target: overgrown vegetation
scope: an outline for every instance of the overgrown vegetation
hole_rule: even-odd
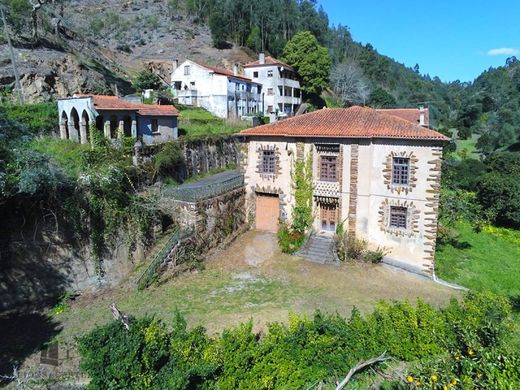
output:
[[[132,319],[129,332],[117,321],[98,328],[80,339],[80,352],[82,356],[82,367],[91,378],[89,388],[96,389],[108,388],[113,384],[131,389],[164,388],[242,388],[246,389],[305,388],[323,383],[326,389],[333,388],[335,381],[342,378],[350,368],[360,361],[386,352],[397,360],[411,363],[408,376],[424,383],[436,374],[438,384],[444,385],[455,379],[466,386],[479,385],[492,388],[505,381],[510,385],[520,384],[520,373],[516,364],[519,355],[504,346],[505,338],[510,330],[510,307],[505,299],[489,294],[470,294],[461,302],[454,300],[444,309],[437,309],[419,300],[414,307],[408,303],[380,303],[372,314],[364,317],[355,309],[349,319],[317,312],[311,319],[290,315],[288,326],[277,323],[270,324],[265,335],[259,337],[253,333],[251,322],[226,330],[219,336],[211,338],[201,326],[188,330],[184,319],[177,313],[171,329],[155,318]],[[446,356],[459,357],[459,363],[484,360],[489,363],[486,367],[460,370],[460,365],[444,366]],[[391,367],[384,367],[385,375],[396,388],[414,388]],[[502,355],[502,363],[491,366],[491,357]]]
[[[63,232],[74,237],[77,242],[90,247],[90,254],[99,273],[103,274],[103,260],[109,247],[121,238],[121,228],[125,227],[134,234],[128,235],[128,245],[131,251],[139,243],[147,244],[159,212],[153,205],[151,200],[138,195],[136,190],[145,173],[134,167],[131,160],[132,142],[122,139],[115,143],[108,140],[93,127],[91,127],[92,145],[82,145],[70,141],[53,138],[35,138],[34,134],[38,131],[29,126],[25,127],[4,117],[1,136],[3,141],[0,151],[0,205],[2,214],[11,218],[25,218],[34,213],[52,216],[52,226],[56,234]],[[14,215],[13,210],[24,210],[19,216]]]
[[[280,220],[279,227],[277,235],[279,244],[283,253],[293,253],[301,247],[305,240],[308,230],[312,224],[313,220],[313,211],[312,213],[313,197],[312,164],[312,153],[309,153],[307,157],[302,159],[298,159],[295,163],[294,171],[291,172],[292,185],[294,192],[294,205],[292,211],[292,218],[290,226],[286,221]]]
[[[190,108],[180,105],[176,105],[180,113],[180,122],[179,135],[186,137],[198,137],[208,135],[227,135],[236,133],[250,126],[248,122],[239,120],[228,120],[216,117],[203,108]]]
[[[381,262],[386,253],[385,249],[381,247],[377,247],[375,250],[368,249],[368,242],[365,240],[356,238],[354,235],[350,234],[344,229],[344,222],[339,223],[336,230],[335,238],[335,250],[339,260],[342,261],[361,261],[376,264]]]

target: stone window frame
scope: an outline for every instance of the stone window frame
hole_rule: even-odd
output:
[[[402,193],[407,194],[413,191],[416,186],[417,180],[416,174],[418,167],[418,159],[412,151],[410,152],[404,151],[398,152],[392,151],[386,158],[383,164],[383,177],[384,183],[390,192],[400,194]],[[408,175],[408,184],[393,184],[394,174],[394,158],[403,158],[409,160]]]
[[[275,178],[279,175],[281,170],[280,161],[280,153],[279,149],[276,145],[272,144],[267,144],[261,145],[257,148],[257,161],[256,172],[263,178]],[[274,172],[264,172],[264,151],[270,151],[274,152]]]
[[[381,230],[391,235],[410,238],[419,234],[419,224],[420,212],[419,210],[412,201],[387,198],[381,203],[379,211],[379,224]],[[391,210],[393,207],[406,209],[406,228],[391,226]]]

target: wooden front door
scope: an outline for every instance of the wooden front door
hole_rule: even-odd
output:
[[[335,232],[337,224],[338,214],[338,210],[337,205],[333,204],[321,204],[320,208],[321,230],[326,231]]]
[[[256,229],[266,231],[276,232],[278,228],[278,223],[280,208],[279,198],[278,195],[262,194],[257,194],[256,201]]]

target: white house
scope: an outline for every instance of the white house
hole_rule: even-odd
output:
[[[262,110],[262,86],[248,78],[239,75],[237,67],[232,71],[187,60],[173,70],[171,81],[172,85],[172,91],[179,104],[191,106],[202,107],[219,117],[223,118],[240,117],[245,115],[254,114]]]
[[[264,106],[261,110],[266,114],[277,114],[278,117],[291,116],[295,114],[301,102],[301,94],[300,85],[295,71],[292,67],[277,60],[269,56],[265,57],[264,53],[259,53],[259,60],[249,63],[244,66],[245,75],[254,81],[262,84],[264,95]]]
[[[450,140],[440,133],[404,119],[364,107],[352,107],[345,109],[324,109],[273,123],[244,130],[240,134],[244,139],[242,168],[244,172],[248,208],[252,211],[257,229],[276,231],[279,219],[291,220],[295,202],[292,175],[297,160],[312,161],[314,230],[318,232],[334,231],[339,223],[343,222],[348,233],[365,240],[373,247],[382,246],[388,251],[384,261],[423,274],[432,275],[434,271],[434,258],[436,241],[442,153],[442,148]]]

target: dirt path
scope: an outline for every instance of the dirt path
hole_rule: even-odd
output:
[[[445,304],[453,296],[459,296],[458,292],[436,284],[426,279],[377,265],[359,264],[325,265],[317,264],[292,256],[285,255],[279,252],[275,235],[250,231],[240,237],[226,249],[208,259],[205,271],[182,275],[160,286],[139,293],[128,285],[94,297],[83,297],[60,317],[64,330],[59,337],[66,339],[85,332],[95,325],[109,321],[111,315],[108,308],[111,302],[116,302],[123,311],[136,316],[151,314],[169,321],[177,308],[186,317],[190,325],[202,324],[211,333],[219,332],[223,329],[251,319],[256,330],[264,328],[266,323],[276,321],[286,321],[290,312],[309,315],[317,309],[328,312],[337,312],[347,317],[354,305],[363,311],[370,310],[378,300],[406,300],[414,301],[418,298],[436,305]]]

